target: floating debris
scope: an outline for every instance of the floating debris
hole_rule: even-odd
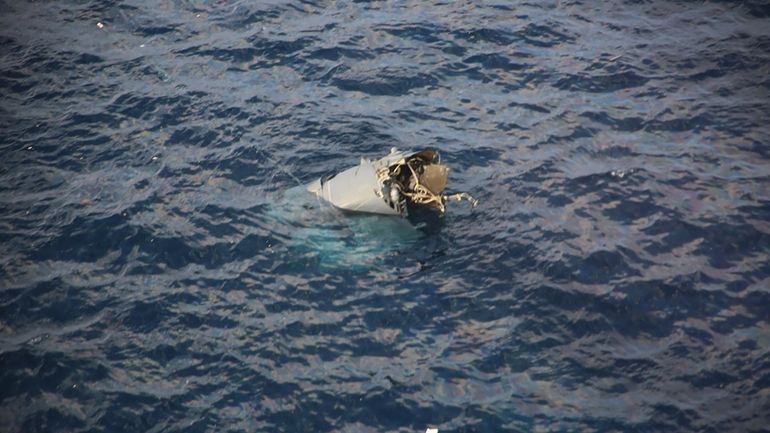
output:
[[[308,185],[307,189],[340,209],[351,211],[408,217],[410,208],[423,208],[444,214],[448,200],[467,200],[475,207],[479,202],[467,193],[462,193],[446,196],[444,191],[448,182],[449,167],[440,163],[439,153],[434,150],[425,150],[418,152],[401,152],[393,148],[390,154],[376,161],[362,159],[359,165],[330,176],[322,178]]]
[[[613,170],[609,173],[612,177],[616,177],[621,179],[625,177],[628,173],[629,174],[633,172],[633,170]]]

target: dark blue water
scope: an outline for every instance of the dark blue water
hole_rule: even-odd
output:
[[[127,1],[3,2],[0,9],[0,432],[423,432],[430,426],[445,432],[757,432],[770,427],[770,11],[766,2],[612,1],[489,2]],[[346,216],[293,198],[297,185],[388,152],[390,148],[437,148],[451,168],[450,189],[474,193],[482,204],[452,203],[444,219],[418,233],[403,235],[390,219]]]

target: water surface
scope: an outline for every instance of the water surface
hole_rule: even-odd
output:
[[[770,132],[770,9],[762,2],[651,2],[165,1],[0,2],[0,430],[7,432],[421,432],[432,425],[444,432],[596,431],[601,432],[753,432],[770,426]],[[440,223],[414,234],[389,218],[346,216],[311,201],[287,199],[302,184],[393,148],[437,148],[451,168],[450,188],[475,194],[479,207],[454,202]]]

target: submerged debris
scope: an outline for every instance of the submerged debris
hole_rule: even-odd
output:
[[[307,186],[309,190],[337,207],[345,210],[380,214],[408,216],[410,207],[425,208],[444,214],[448,200],[466,200],[471,202],[472,206],[476,206],[479,202],[465,192],[446,196],[444,192],[448,182],[449,167],[440,163],[439,153],[434,150],[425,150],[418,152],[401,152],[393,148],[391,153],[376,161],[362,159],[359,165],[316,181]]]

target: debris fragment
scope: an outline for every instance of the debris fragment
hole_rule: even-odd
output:
[[[359,165],[330,176],[326,176],[308,185],[307,189],[337,207],[344,210],[379,214],[409,216],[409,208],[424,208],[444,214],[448,200],[468,200],[474,206],[479,202],[465,192],[448,196],[443,194],[448,182],[449,167],[440,163],[439,153],[434,150],[425,150],[418,152],[401,152],[393,148],[391,153],[380,159],[373,161],[362,159]]]
[[[103,23],[99,22],[98,21],[96,25],[99,29],[103,29],[105,27]]]

